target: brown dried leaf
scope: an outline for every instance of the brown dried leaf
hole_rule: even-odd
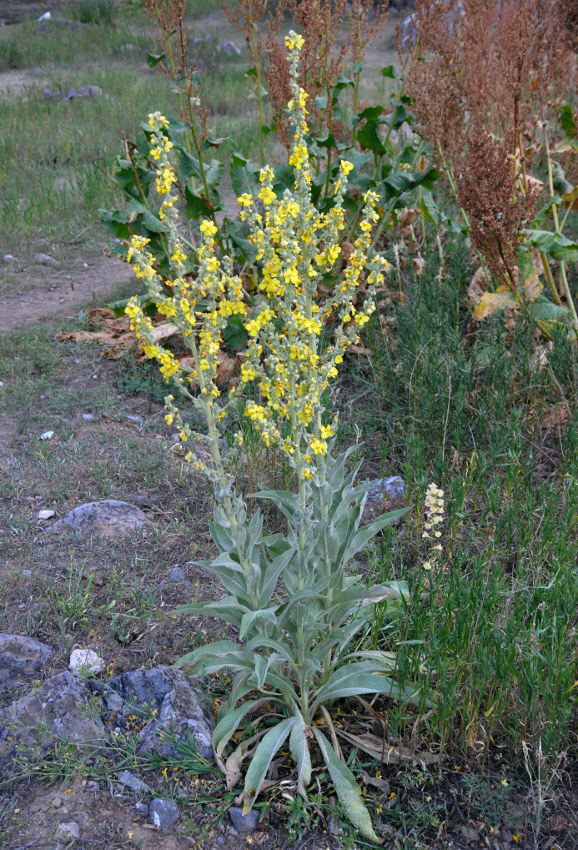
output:
[[[155,343],[157,343],[174,335],[179,333],[179,329],[174,325],[167,323],[162,323],[153,327],[152,334],[152,338]]]
[[[541,193],[545,185],[543,181],[531,175],[527,175],[526,180],[528,188],[530,194],[534,193],[533,194],[537,195]]]
[[[412,259],[412,262],[416,276],[420,277],[424,270],[425,264],[425,260],[421,257],[416,257]]]
[[[494,293],[484,292],[473,314],[477,319],[481,320],[499,310],[508,308],[512,310],[517,309],[519,305],[515,297],[511,291],[505,287],[501,287]]]
[[[420,210],[416,208],[407,208],[402,214],[400,218],[400,224],[402,228],[408,228],[412,224],[419,218],[420,214]]]
[[[490,281],[484,268],[480,266],[475,272],[469,285],[466,297],[466,305],[473,309],[478,305],[484,293],[490,285]]]
[[[363,735],[355,735],[336,728],[337,734],[351,744],[369,755],[385,764],[397,764],[407,762],[414,762],[426,764],[439,763],[439,756],[432,753],[414,753],[404,746],[397,747],[389,744],[375,735],[367,733]]]
[[[562,428],[567,422],[569,418],[569,410],[567,404],[562,402],[545,410],[540,421],[544,429]]]

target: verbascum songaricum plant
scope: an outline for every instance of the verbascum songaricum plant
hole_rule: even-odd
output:
[[[395,657],[391,652],[358,650],[374,604],[400,605],[408,594],[403,581],[367,588],[349,566],[354,556],[377,533],[405,511],[390,513],[361,528],[360,521],[369,484],[355,485],[357,468],[347,469],[348,453],[334,457],[336,417],[327,416],[322,400],[347,351],[374,310],[374,290],[382,281],[388,263],[370,250],[377,196],[367,191],[357,239],[343,263],[340,242],[344,228],[343,199],[352,165],[343,159],[331,209],[319,213],[311,200],[305,93],[296,82],[302,37],[292,32],[285,38],[291,65],[292,99],[287,106],[293,134],[289,164],[294,168],[295,184],[278,198],[273,188],[273,170],[262,168],[258,193],[237,198],[257,251],[258,293],[250,302],[230,259],[220,256],[214,221],[201,222],[202,239],[194,278],[184,274],[187,259],[178,232],[177,197],[170,192],[175,179],[165,121],[158,112],[150,116],[150,153],[158,162],[157,189],[169,238],[173,278],[167,282],[158,275],[144,238],[133,237],[128,257],[162,312],[178,326],[191,352],[193,365],[183,365],[154,339],[154,327],[134,298],[126,309],[146,353],[159,361],[161,373],[206,417],[207,433],[194,434],[181,415],[175,396],[167,396],[167,421],[178,426],[182,440],[191,447],[186,458],[213,483],[215,503],[211,531],[220,555],[201,565],[221,582],[227,595],[218,601],[184,606],[180,613],[217,617],[238,629],[238,640],[215,641],[184,656],[179,663],[202,675],[227,670],[232,677],[229,697],[220,709],[212,741],[218,763],[236,745],[248,760],[243,797],[244,812],[250,811],[265,781],[271,762],[287,740],[296,767],[295,788],[306,800],[316,758],[325,764],[347,816],[366,838],[378,841],[353,773],[342,758],[330,710],[337,700],[370,693],[411,700],[416,694],[398,689],[393,676]],[[287,519],[287,533],[265,534],[259,510],[249,515],[221,452],[221,434],[228,408],[248,385],[255,389],[244,403],[244,414],[254,422],[266,446],[278,446],[295,472],[298,492],[263,490],[254,497],[271,500]],[[231,316],[240,316],[250,339],[238,389],[223,392],[217,381],[218,358],[224,329]],[[325,276],[343,264],[332,293],[320,299],[319,286]],[[253,714],[251,739],[236,744],[242,725]],[[200,441],[211,449],[211,463],[194,450]]]

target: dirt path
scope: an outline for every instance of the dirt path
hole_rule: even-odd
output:
[[[6,260],[0,256],[0,331],[11,331],[23,326],[38,324],[51,318],[76,316],[81,308],[101,305],[116,294],[122,286],[136,281],[132,268],[122,261],[105,257],[98,257],[72,267],[58,268],[36,265],[25,268],[18,267],[18,261]]]

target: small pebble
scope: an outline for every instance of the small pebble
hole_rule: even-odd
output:
[[[70,655],[69,664],[69,669],[73,672],[77,672],[87,674],[96,674],[102,671],[106,666],[104,660],[98,656],[95,652],[89,649],[74,649]]]
[[[149,819],[152,824],[163,829],[167,828],[177,821],[180,816],[180,810],[176,803],[172,800],[157,798],[150,803],[149,810]]]
[[[72,821],[72,822],[65,823],[61,823],[57,831],[57,835],[64,838],[69,838],[80,839],[80,827],[76,822]]]
[[[55,511],[53,510],[40,510],[37,515],[37,519],[42,520],[46,520],[50,519],[55,516]]]
[[[259,816],[259,812],[255,810],[252,810],[245,815],[242,814],[242,808],[240,807],[233,806],[229,808],[229,815],[234,828],[238,832],[253,832],[257,827]]]
[[[26,570],[22,570],[21,576],[28,577],[32,575],[32,571],[27,569]]]
[[[45,431],[47,432],[43,432],[40,436],[39,439],[45,441],[47,440],[51,440],[54,435],[54,431]]]
[[[60,797],[55,797],[52,803],[53,807],[57,809],[60,808],[62,804],[62,799],[61,801]]]
[[[82,416],[83,420],[88,421],[92,421],[95,419],[94,418],[93,414],[89,413],[83,413]]]

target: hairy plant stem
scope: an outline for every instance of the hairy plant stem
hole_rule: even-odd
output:
[[[249,47],[249,51],[253,61],[253,65],[256,76],[257,93],[259,120],[259,158],[261,167],[265,166],[264,142],[263,129],[264,121],[263,112],[262,79],[259,58],[259,53],[255,37],[255,31],[257,26],[251,18],[248,22],[250,25],[251,31],[250,42],[248,37]]]

